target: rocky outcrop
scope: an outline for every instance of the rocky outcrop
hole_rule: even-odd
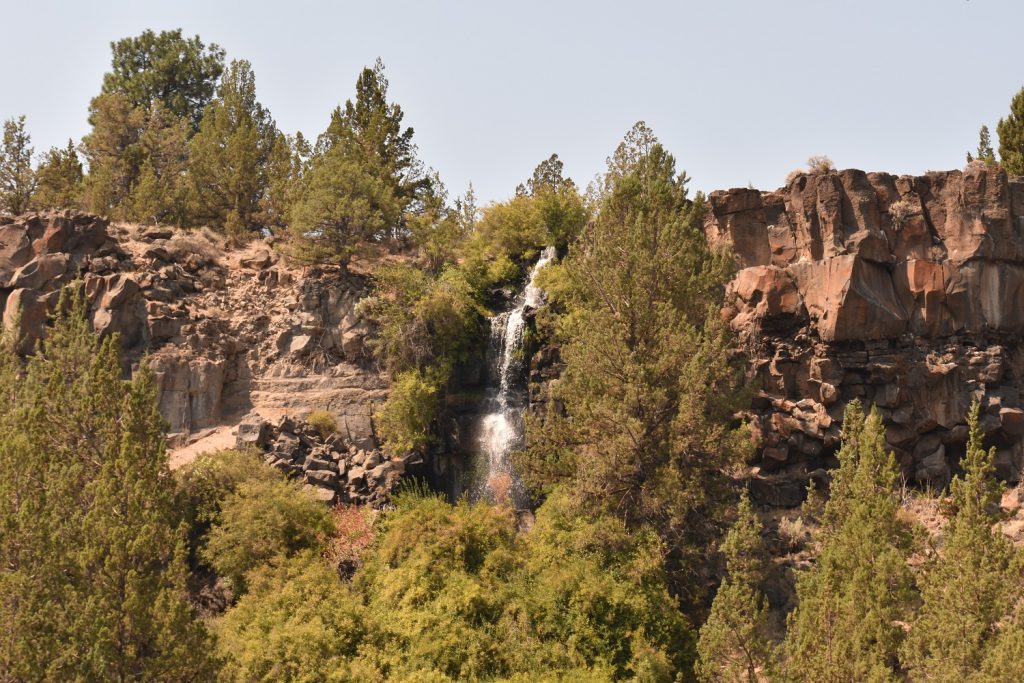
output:
[[[422,459],[417,453],[398,458],[388,458],[379,450],[363,450],[347,436],[337,433],[324,436],[314,427],[304,422],[285,417],[274,424],[255,415],[247,418],[239,424],[236,443],[237,448],[255,448],[264,452],[264,460],[267,464],[304,483],[304,487],[320,500],[332,505],[336,503],[382,505],[389,501],[392,492],[407,468],[422,464]]]
[[[909,480],[933,486],[945,486],[963,451],[966,438],[964,415],[973,400],[981,402],[986,445],[996,446],[998,474],[1017,482],[1024,467],[1024,407],[1019,396],[1024,368],[1024,178],[1009,178],[998,168],[975,164],[964,170],[910,177],[851,170],[800,176],[775,193],[741,189],[710,193],[704,231],[711,243],[730,245],[739,270],[728,287],[723,315],[746,343],[758,393],[750,410],[759,444],[757,464],[760,476],[781,482],[797,480],[833,463],[844,405],[853,398],[878,406],[886,421],[887,439]]]
[[[378,447],[371,415],[386,396],[388,379],[369,363],[364,343],[370,329],[356,312],[356,304],[369,288],[365,276],[322,269],[299,269],[283,263],[271,244],[261,240],[242,248],[229,248],[219,236],[204,230],[184,231],[162,227],[117,226],[93,215],[66,212],[29,215],[0,223],[0,302],[5,328],[13,328],[21,342],[20,352],[30,354],[42,337],[63,285],[78,281],[89,301],[91,325],[102,335],[119,334],[127,372],[145,357],[155,372],[160,409],[168,424],[171,446],[187,442],[196,432],[237,419],[254,409],[271,419],[321,409],[332,412],[347,438],[368,452]]]
[[[49,317],[56,306],[61,287],[76,282],[83,288],[88,300],[93,327],[103,336],[119,334],[122,347],[128,354],[140,351],[149,341],[145,301],[135,280],[121,271],[129,257],[108,234],[106,221],[94,216],[65,212],[24,216],[0,225],[0,304],[5,329],[17,336],[21,352],[30,353],[42,337]]]

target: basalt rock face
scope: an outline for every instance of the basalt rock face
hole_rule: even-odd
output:
[[[237,448],[255,448],[263,452],[264,462],[298,481],[317,498],[328,504],[367,504],[379,507],[387,503],[393,490],[407,469],[422,465],[423,461],[419,454],[411,453],[403,457],[389,458],[379,450],[364,451],[347,436],[337,433],[324,436],[317,429],[302,421],[284,417],[274,424],[253,414],[239,424],[236,442]]]
[[[704,229],[710,242],[731,246],[739,269],[727,290],[723,314],[747,346],[758,392],[751,409],[758,441],[759,475],[751,489],[766,502],[796,504],[801,490],[793,487],[833,465],[843,408],[852,398],[878,406],[886,421],[887,438],[908,480],[937,487],[945,486],[963,451],[967,433],[964,416],[973,400],[980,401],[986,445],[996,446],[998,475],[1019,482],[1024,464],[1024,405],[1020,397],[1024,366],[1024,178],[1009,178],[999,168],[973,165],[964,170],[909,177],[852,170],[800,176],[775,193],[741,189],[710,193]]]
[[[365,276],[322,269],[301,269],[284,264],[271,245],[260,241],[241,248],[231,248],[218,236],[203,230],[188,232],[167,228],[112,225],[100,217],[66,211],[0,219],[0,302],[5,328],[15,328],[24,354],[31,353],[44,332],[63,285],[77,281],[87,296],[92,327],[103,335],[118,333],[127,373],[145,358],[155,372],[160,410],[169,425],[169,443],[176,447],[212,426],[232,424],[253,410],[274,421],[286,415],[300,417],[314,410],[329,410],[337,419],[342,438],[359,450],[372,451],[378,446],[371,417],[388,392],[387,376],[370,364],[365,345],[370,329],[355,307],[369,289]]]

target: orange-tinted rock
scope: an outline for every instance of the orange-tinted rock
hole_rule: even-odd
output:
[[[880,407],[891,433],[889,440],[907,477],[938,486],[944,485],[960,451],[947,445],[964,443],[964,416],[972,401],[979,400],[988,411],[982,418],[987,443],[1005,454],[1024,453],[1024,407],[1020,392],[1024,369],[1024,178],[1009,178],[1000,168],[974,164],[963,170],[912,177],[849,170],[822,174],[802,174],[779,191],[758,193],[748,189],[711,193],[704,226],[710,242],[731,244],[739,269],[729,286],[722,315],[742,337],[752,340],[751,370],[760,383],[761,396],[751,407],[763,448],[762,467],[797,472],[802,458],[808,469],[826,464],[839,441],[837,421],[851,398]],[[1022,458],[1005,456],[999,474],[1014,480],[1021,479]]]

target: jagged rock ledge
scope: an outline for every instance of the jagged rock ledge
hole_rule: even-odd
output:
[[[424,463],[422,457],[416,452],[401,457],[387,458],[378,448],[366,452],[341,434],[330,434],[325,437],[314,427],[304,422],[285,417],[274,424],[253,414],[242,421],[237,428],[236,448],[255,448],[262,452],[265,463],[304,483],[305,487],[318,499],[328,504],[366,504],[378,507],[387,503],[393,490],[407,469]]]
[[[963,451],[967,433],[964,415],[973,400],[981,402],[986,445],[997,447],[997,474],[1012,482],[1020,481],[1024,460],[1024,414],[1020,393],[1024,360],[1024,178],[1010,178],[998,168],[975,164],[963,171],[935,172],[917,178],[851,170],[800,175],[776,192],[739,189],[710,193],[704,231],[711,243],[731,246],[739,269],[727,290],[723,315],[745,343],[759,391],[750,410],[759,444],[753,492],[766,502],[795,505],[803,494],[798,484],[834,465],[841,418],[846,403],[855,398],[879,407],[886,421],[887,438],[908,480],[940,488],[947,483]]]

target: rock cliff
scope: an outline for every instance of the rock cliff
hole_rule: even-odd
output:
[[[973,400],[981,402],[986,445],[996,446],[998,475],[1019,482],[1024,464],[1024,413],[1020,393],[1024,370],[1024,178],[1009,178],[998,168],[975,164],[963,171],[935,172],[917,178],[851,170],[796,176],[786,187],[773,192],[739,189],[710,193],[704,228],[710,243],[730,245],[739,270],[727,289],[723,314],[748,348],[757,393],[750,411],[759,445],[753,491],[763,502],[790,505],[800,502],[803,484],[833,466],[844,404],[855,398],[879,407],[886,421],[888,440],[908,480],[937,487],[945,486],[963,451],[967,433],[964,415]]]
[[[354,308],[369,287],[366,278],[353,271],[341,276],[336,271],[294,268],[282,262],[270,244],[260,240],[243,248],[230,248],[218,235],[202,230],[186,232],[164,228],[111,225],[97,216],[66,212],[27,215],[16,219],[0,219],[0,307],[5,327],[17,327],[22,353],[30,353],[42,335],[63,285],[78,281],[88,298],[92,326],[102,335],[119,334],[127,372],[145,359],[156,372],[160,409],[169,425],[169,444],[179,448],[201,439],[171,463],[178,464],[201,451],[208,436],[210,448],[235,444],[229,433],[247,415],[277,422],[286,417],[301,417],[318,408],[334,414],[341,432],[330,445],[336,461],[382,461],[373,427],[372,413],[387,394],[388,378],[370,362],[364,346],[369,329]]]

